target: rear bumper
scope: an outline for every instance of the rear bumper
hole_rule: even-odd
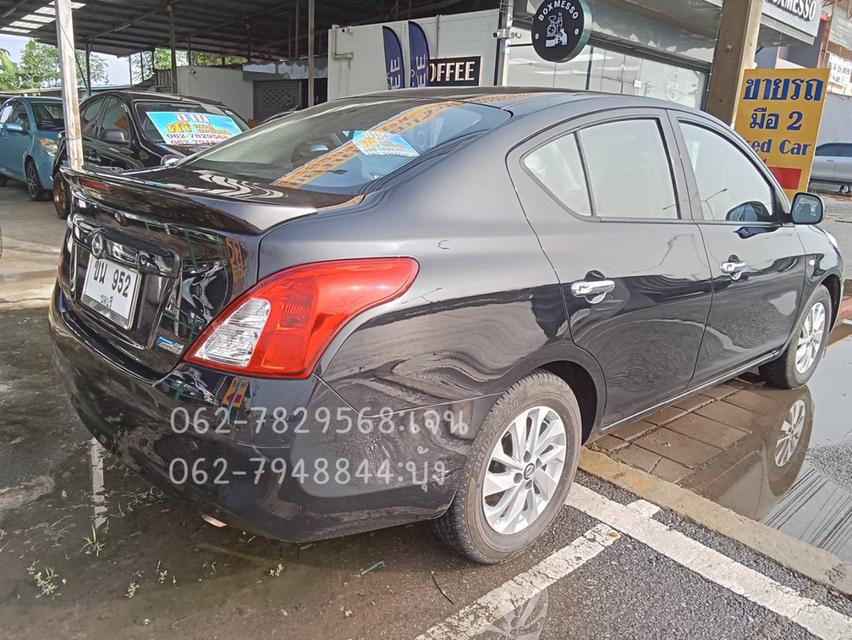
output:
[[[66,305],[63,293],[56,287],[49,312],[55,364],[82,421],[101,444],[149,481],[199,503],[204,511],[228,523],[272,537],[293,541],[305,541],[350,534],[438,516],[447,508],[455,492],[457,472],[464,463],[472,435],[450,433],[427,422],[429,408],[374,418],[361,417],[319,378],[312,376],[304,380],[278,380],[241,377],[181,364],[162,380],[152,383],[127,372],[100,354]]]

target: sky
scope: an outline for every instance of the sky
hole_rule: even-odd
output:
[[[122,58],[103,54],[96,54],[106,60],[109,76],[110,85],[125,85],[129,84],[129,75],[128,62],[126,57]],[[21,54],[25,45],[29,38],[0,34],[0,49],[5,49],[9,51],[11,58],[17,62],[20,61]]]

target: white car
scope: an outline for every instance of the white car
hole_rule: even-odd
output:
[[[816,150],[811,177],[812,182],[828,183],[839,186],[841,194],[848,195],[852,189],[852,142],[848,143],[829,143],[818,146]]]

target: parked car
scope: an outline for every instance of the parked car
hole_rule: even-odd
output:
[[[232,110],[213,100],[155,93],[120,91],[98,93],[81,103],[80,111],[84,161],[88,169],[113,172],[159,166],[164,159],[176,159],[193,153],[248,129],[244,120]],[[58,179],[53,199],[58,216],[65,218],[68,213],[67,185]],[[68,159],[63,138],[51,174],[54,178]],[[208,126],[209,131],[199,131],[198,126]]]
[[[828,143],[816,147],[811,177],[811,181],[832,184],[838,186],[841,194],[848,195],[852,189],[852,143]]]
[[[654,99],[537,89],[474,88],[393,91],[338,100],[278,119],[170,166],[112,176],[65,171],[75,197],[50,316],[57,365],[81,419],[100,442],[140,474],[199,502],[208,519],[294,542],[331,537],[430,518],[447,544],[478,562],[501,562],[527,549],[554,520],[573,481],[581,445],[671,403],[757,366],[770,384],[797,388],[809,379],[822,355],[842,294],[843,261],[833,238],[820,227],[822,200],[800,193],[791,205],[770,172],[742,139],[708,114]]]
[[[58,138],[63,127],[62,100],[55,98],[46,98],[16,97],[5,102],[0,110],[0,186],[4,186],[8,179],[18,180],[26,183],[29,195],[34,200],[43,200],[53,187],[53,163],[57,150]]]

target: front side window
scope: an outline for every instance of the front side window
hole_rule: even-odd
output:
[[[93,137],[96,133],[98,118],[104,99],[102,98],[95,98],[85,103],[80,114],[82,135],[88,137]]]
[[[578,134],[580,145],[586,164],[594,214],[599,217],[661,219],[675,219],[679,217],[671,168],[659,124],[655,119],[634,119],[600,124],[581,130]]]
[[[703,127],[686,123],[680,123],[697,186],[704,219],[723,221],[746,222],[775,222],[777,218],[774,209],[774,200],[771,186],[757,168],[739,148],[720,135]]]
[[[8,118],[8,122],[20,124],[25,132],[28,130],[29,124],[29,119],[26,107],[22,102],[16,102]]]
[[[544,144],[524,157],[523,164],[553,196],[573,212],[585,216],[592,215],[588,189],[575,134],[570,134]]]
[[[116,98],[110,98],[106,105],[102,119],[101,131],[112,130],[121,130],[125,132],[129,141],[131,134],[131,129],[129,113],[122,101]]]
[[[427,154],[434,154],[492,129],[508,119],[510,114],[500,108],[468,102],[398,98],[384,99],[335,101],[271,121],[237,137],[206,150],[180,165],[189,169],[241,175],[282,187],[354,195],[366,191],[372,183],[382,179]]]

